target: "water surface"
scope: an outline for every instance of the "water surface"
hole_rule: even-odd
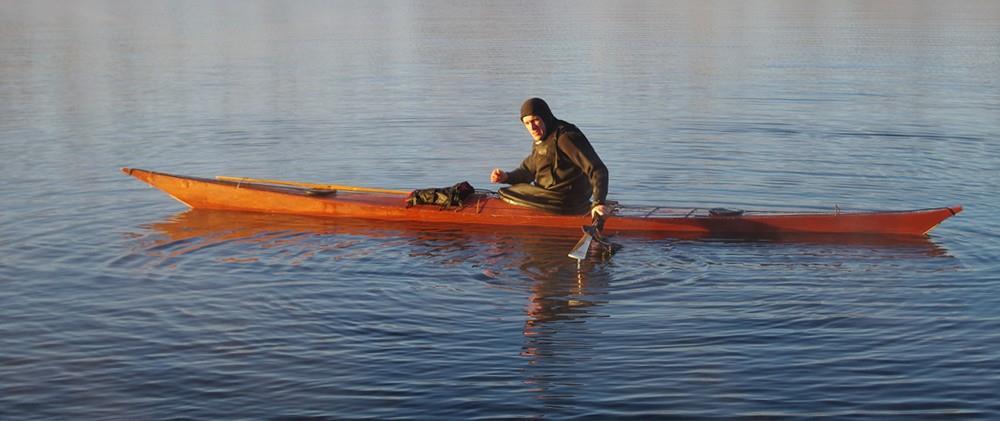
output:
[[[996,418],[1000,383],[1000,288],[998,196],[1000,116],[1000,5],[990,1],[797,2],[793,1],[706,2],[198,2],[0,2],[0,177],[0,321],[0,419],[53,419],[354,417],[395,418],[595,417]],[[578,266],[564,255],[579,236],[575,232],[394,224],[189,210],[117,171],[122,165],[199,176],[230,175],[401,188],[442,186],[465,180],[487,188],[490,168],[514,168],[530,149],[530,140],[515,119],[521,100],[544,96],[559,117],[581,126],[611,170],[611,198],[624,203],[757,209],[907,209],[963,204],[967,210],[923,238],[747,240],[620,236],[621,253]]]

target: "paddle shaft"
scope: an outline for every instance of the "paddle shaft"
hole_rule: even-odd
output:
[[[298,182],[242,177],[216,176],[216,179],[224,181],[253,183],[300,187],[316,189],[335,190],[376,193],[397,194],[401,194],[405,195],[411,193],[408,191],[391,189],[371,188],[345,185],[325,184]]]

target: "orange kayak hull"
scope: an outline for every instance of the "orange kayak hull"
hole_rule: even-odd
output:
[[[131,168],[122,168],[123,172],[144,182],[192,208],[287,214],[335,218],[358,218],[391,221],[408,221],[578,229],[591,222],[588,215],[558,215],[507,203],[492,194],[477,193],[466,199],[460,207],[445,209],[432,205],[405,207],[405,194],[393,192],[339,191],[318,195],[314,189],[182,176]],[[825,212],[745,212],[740,215],[722,216],[710,214],[707,210],[652,207],[617,207],[604,226],[607,232],[622,232],[671,233],[706,236],[721,236],[760,237],[793,234],[829,234],[923,236],[946,219],[962,211],[962,206],[903,211]]]

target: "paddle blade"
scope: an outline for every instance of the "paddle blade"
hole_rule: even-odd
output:
[[[575,259],[579,261],[586,259],[591,244],[594,237],[590,233],[585,231],[584,235],[581,238],[571,250],[568,254],[568,256]]]

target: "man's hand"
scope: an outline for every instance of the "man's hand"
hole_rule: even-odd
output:
[[[599,216],[597,215],[604,216],[608,215],[609,211],[609,209],[604,205],[596,205],[598,206],[594,206],[591,210],[591,214],[592,218]]]
[[[507,173],[499,168],[495,168],[490,175],[490,179],[491,183],[501,183],[506,182],[508,177]]]

